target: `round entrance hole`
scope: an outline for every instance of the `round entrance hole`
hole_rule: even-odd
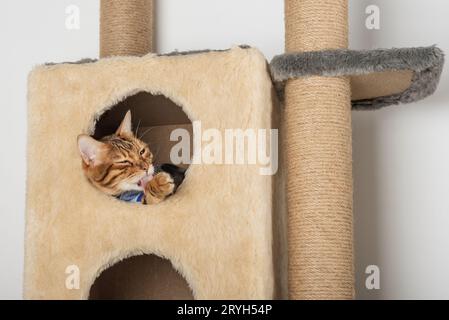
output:
[[[128,97],[114,106],[110,108],[101,115],[95,125],[93,137],[97,139],[115,133],[127,111],[130,110],[132,115],[132,129],[136,136],[148,144],[154,157],[154,164],[159,165],[168,163],[176,165],[187,170],[189,163],[173,163],[170,157],[170,152],[172,148],[179,141],[170,141],[170,135],[174,129],[185,129],[189,133],[190,141],[189,145],[190,149],[188,160],[192,158],[192,145],[193,137],[191,121],[181,107],[168,98],[162,95],[156,95],[146,92],[140,92],[136,94]]]
[[[102,272],[91,287],[89,297],[90,300],[193,300],[193,295],[186,280],[174,269],[170,261],[159,257],[155,255],[142,255],[128,258],[114,265]]]

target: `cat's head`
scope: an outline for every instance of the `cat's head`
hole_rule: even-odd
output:
[[[107,194],[115,196],[127,191],[142,191],[146,183],[151,179],[154,172],[153,162],[153,156],[147,144],[136,137],[132,131],[131,116],[131,112],[128,111],[116,132],[99,140],[97,140],[87,135],[82,135],[78,136],[78,146],[82,161],[82,167],[86,176],[93,185]]]

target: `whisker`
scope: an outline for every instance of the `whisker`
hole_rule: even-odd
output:
[[[153,159],[158,157],[160,150],[160,146],[157,147],[155,152],[153,152],[153,148],[152,151],[153,155]],[[155,145],[151,146],[153,147]]]
[[[143,139],[141,138],[153,129],[155,128],[153,127],[151,127],[149,128],[142,133],[138,138],[139,139]]]
[[[160,143],[152,143],[149,147],[153,156],[153,160],[157,157],[160,151],[161,147],[160,148]]]
[[[135,136],[137,136],[138,131],[140,127],[141,121],[141,120],[140,118],[137,126],[137,127],[135,131]]]

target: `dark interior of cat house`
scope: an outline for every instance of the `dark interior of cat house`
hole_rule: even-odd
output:
[[[94,300],[192,300],[193,296],[187,282],[172,266],[169,260],[163,259],[153,255],[144,255],[140,256],[135,256],[124,260],[112,266],[101,273],[92,286],[90,292],[89,299]]]
[[[155,95],[145,92],[140,92],[125,99],[102,114],[96,124],[93,136],[98,139],[116,131],[128,110],[132,113],[133,130],[138,137],[147,142],[154,156],[154,163],[158,165],[166,163],[172,163],[170,155],[171,149],[179,141],[171,141],[170,136],[173,130],[180,128],[188,131],[190,139],[190,159],[192,154],[192,122],[179,106],[169,99],[162,95]],[[173,267],[170,261],[154,255],[142,255],[128,258],[111,266],[102,272],[91,287],[89,299],[193,299],[193,295],[186,281]],[[184,168],[188,167],[188,163],[175,164]]]

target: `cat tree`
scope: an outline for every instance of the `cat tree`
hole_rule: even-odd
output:
[[[351,108],[368,109],[421,99],[435,91],[443,63],[442,52],[435,47],[391,50],[347,51],[347,0],[301,1],[286,0],[286,54],[275,57],[268,68],[266,60],[258,50],[247,47],[235,47],[229,50],[176,53],[166,55],[146,54],[152,50],[152,0],[102,0],[101,4],[101,27],[100,60],[85,60],[75,63],[47,64],[34,69],[29,78],[29,116],[26,247],[25,266],[25,299],[145,298],[250,299],[288,298],[293,299],[345,299],[354,297],[352,218]],[[169,133],[177,127],[192,131],[192,121],[200,120],[203,128],[281,129],[281,160],[285,161],[275,176],[261,176],[257,165],[191,164],[177,193],[159,205],[145,206],[121,202],[94,189],[84,178],[76,145],[76,136],[83,132],[98,136],[113,132],[128,108],[134,113],[134,125],[150,144],[158,149],[156,160],[167,163],[170,148]],[[79,270],[79,288],[67,286],[68,270]]]

